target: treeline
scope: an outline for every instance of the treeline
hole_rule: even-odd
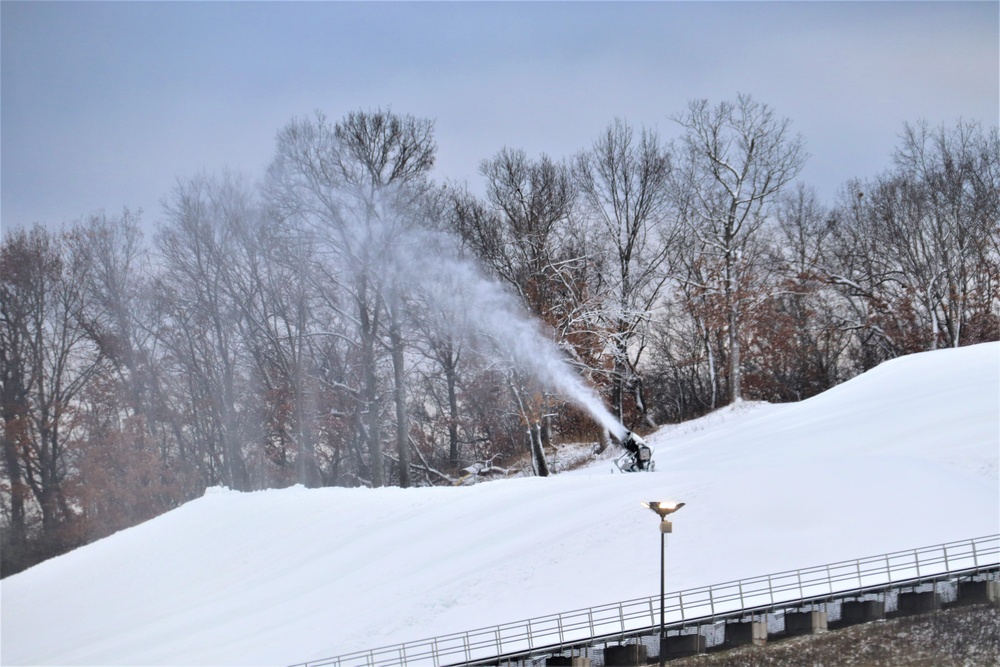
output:
[[[355,112],[334,123],[321,114],[292,121],[278,132],[274,160],[259,184],[235,174],[200,175],[173,188],[151,238],[142,237],[139,213],[94,214],[58,233],[41,226],[6,231],[0,251],[0,402],[2,410],[2,566],[4,575],[167,511],[217,484],[244,490],[289,486],[454,484],[466,471],[527,465],[537,474],[549,474],[552,442],[573,439],[608,445],[608,434],[552,387],[549,347],[630,427],[684,420],[740,399],[787,401],[808,398],[893,356],[996,339],[1000,330],[1000,145],[997,129],[961,121],[949,126],[905,125],[892,163],[875,179],[846,182],[834,202],[825,203],[796,179],[807,157],[803,139],[770,107],[744,95],[730,103],[693,102],[673,119],[684,130],[681,140],[664,142],[655,131],[616,120],[586,149],[561,161],[508,148],[481,162],[482,196],[456,184],[431,181],[436,148],[432,122],[388,111]]]

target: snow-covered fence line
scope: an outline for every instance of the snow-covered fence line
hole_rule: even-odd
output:
[[[994,535],[879,555],[667,593],[664,602],[663,624],[674,627],[853,595],[1000,569],[1000,535]],[[656,595],[427,639],[303,663],[292,667],[384,667],[408,665],[453,665],[495,662],[498,657],[509,659],[601,641],[611,641],[644,634],[660,625],[660,597]]]

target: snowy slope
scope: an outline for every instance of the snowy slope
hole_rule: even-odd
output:
[[[658,593],[659,539],[657,520],[639,501],[672,497],[688,503],[675,517],[667,553],[668,586],[671,590],[999,532],[998,467],[1000,440],[1000,343],[910,356],[887,363],[816,398],[792,405],[740,404],[697,421],[662,429],[647,439],[656,450],[657,473],[613,476],[609,460],[551,478],[525,478],[460,488],[287,490],[242,494],[216,489],[175,511],[0,582],[2,664],[284,664]]]

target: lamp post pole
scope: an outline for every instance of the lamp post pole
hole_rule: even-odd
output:
[[[664,667],[665,663],[665,546],[666,534],[672,532],[672,523],[665,518],[682,507],[686,503],[673,501],[652,501],[643,503],[643,505],[655,512],[661,518],[660,525],[661,543],[660,556],[660,613],[659,636],[659,667]]]
[[[668,531],[663,530],[665,524],[670,524],[665,519],[661,521],[661,537],[660,600],[660,610],[659,647],[659,666],[664,667],[665,663],[664,647],[665,643],[665,544],[666,532]]]

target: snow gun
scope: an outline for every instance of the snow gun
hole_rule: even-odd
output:
[[[615,464],[619,470],[624,473],[630,472],[651,471],[655,468],[655,463],[652,459],[653,451],[641,437],[631,431],[626,431],[625,436],[619,441],[625,452],[615,460]]]

